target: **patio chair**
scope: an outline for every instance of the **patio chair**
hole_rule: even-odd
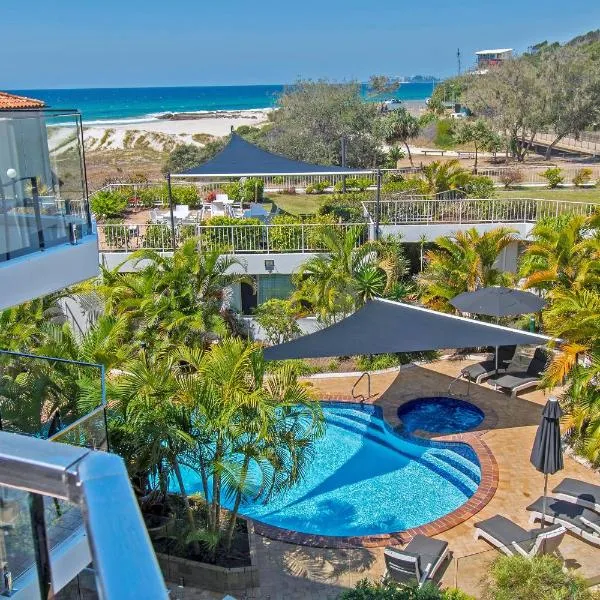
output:
[[[184,219],[188,218],[189,214],[190,214],[190,210],[188,205],[176,205],[174,213],[174,217],[180,220],[184,220]]]
[[[600,546],[600,514],[574,503],[551,498],[547,498],[546,514],[544,518],[547,522],[559,524],[565,527],[568,532],[584,540],[595,545]],[[543,509],[543,497],[540,497],[526,509],[531,512],[531,521],[541,521]]]
[[[461,370],[461,374],[463,378],[479,383],[490,377],[496,373],[496,360],[495,357],[493,359],[484,361],[468,366]],[[498,347],[498,370],[503,372],[507,370],[516,352],[516,345],[509,345]]]
[[[166,222],[166,217],[163,215],[159,214],[158,210],[155,208],[150,211],[150,219],[153,224],[162,224]]]
[[[219,200],[214,200],[211,205],[211,217],[218,216],[226,216],[227,212],[226,206],[223,202]],[[218,197],[220,195],[217,195],[217,199]]]
[[[566,478],[552,490],[553,495],[558,499],[573,503],[595,511],[600,513],[600,485],[593,484],[570,478]]]
[[[528,388],[536,386],[541,380],[541,376],[545,369],[548,359],[545,351],[541,347],[535,350],[534,356],[530,362],[526,371],[508,373],[493,381],[495,388],[500,388],[504,391],[509,392],[515,397],[518,392]]]
[[[433,539],[419,534],[414,537],[404,550],[391,547],[387,547],[384,552],[384,556],[387,570],[386,575],[398,583],[415,583],[420,587],[429,579],[433,578],[445,559],[449,559],[451,555],[448,549],[448,542]]]
[[[215,197],[215,200],[223,204],[223,203],[227,203],[229,200],[228,195],[224,193],[217,193]]]
[[[541,529],[526,530],[502,515],[495,516],[475,524],[475,539],[482,538],[486,540],[510,557],[516,554],[529,558],[542,554],[552,554],[556,552],[566,533],[565,527],[559,524]]]

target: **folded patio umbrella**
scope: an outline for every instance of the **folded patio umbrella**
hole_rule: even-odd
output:
[[[545,305],[545,301],[536,295],[530,292],[498,286],[482,288],[472,292],[463,292],[450,301],[453,306],[462,312],[498,317],[511,316],[539,312]]]
[[[545,475],[543,502],[542,519],[541,523],[543,528],[546,511],[547,495],[548,475],[563,469],[563,455],[561,442],[560,421],[563,412],[556,398],[550,397],[543,410],[541,422],[537,430],[531,454],[530,461],[537,470]]]
[[[462,312],[474,314],[479,314],[496,317],[497,321],[501,317],[538,312],[545,306],[545,301],[531,292],[497,286],[484,288],[471,292],[461,293],[450,301],[453,306]],[[495,358],[496,362],[496,373],[498,369],[498,347],[496,346]]]

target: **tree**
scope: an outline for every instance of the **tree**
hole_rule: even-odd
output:
[[[494,285],[506,285],[510,283],[511,275],[495,267],[496,261],[502,251],[510,244],[516,240],[513,230],[502,227],[480,234],[473,228],[463,232],[457,232],[453,238],[441,237],[435,240],[436,247],[426,253],[426,269],[417,277],[421,293],[421,300],[428,306],[444,312],[455,312],[449,301],[460,293]]]
[[[324,432],[320,404],[312,398],[307,387],[299,383],[292,367],[285,365],[268,373],[259,344],[229,338],[202,355],[181,354],[185,367],[178,376],[179,400],[191,410],[194,445],[187,454],[185,463],[199,474],[204,495],[209,505],[208,530],[213,539],[224,533],[226,548],[230,547],[236,519],[243,501],[267,501],[273,494],[289,488],[302,478],[311,458],[314,443]],[[223,503],[231,510],[223,533],[221,520]]]
[[[453,159],[448,161],[434,161],[429,164],[424,166],[422,170],[422,176],[425,180],[428,193],[434,195],[443,192],[455,189],[462,189],[471,180],[471,175],[467,170],[463,168],[458,159]]]
[[[179,144],[171,151],[164,164],[162,170],[163,173],[180,173],[197,165],[211,158],[224,147],[229,137],[227,137],[207,142],[204,146],[199,146],[195,144]]]
[[[394,78],[384,75],[373,75],[369,78],[368,87],[369,94],[376,95],[389,94],[397,91],[401,84],[399,78]]]
[[[384,140],[389,144],[401,143],[405,146],[411,166],[413,165],[412,155],[410,150],[409,141],[418,136],[422,127],[422,122],[417,118],[412,116],[404,107],[397,110],[391,111],[382,117],[380,126]]]
[[[566,215],[556,218],[541,220],[536,223],[531,233],[532,243],[527,246],[522,256],[519,269],[520,275],[526,279],[522,287],[550,290],[558,286],[564,289],[585,287],[599,283],[600,270],[597,262],[600,255],[599,241],[593,216],[590,220],[582,216]]]
[[[230,286],[240,282],[252,282],[251,277],[234,269],[243,266],[240,260],[221,253],[219,249],[199,252],[197,239],[189,238],[170,257],[151,250],[139,250],[129,258],[143,267],[132,273],[120,273],[120,265],[111,271],[103,270],[102,282],[92,288],[103,297],[108,311],[127,318],[133,338],[148,348],[162,344],[165,340],[178,341],[194,346],[204,346],[214,341],[215,336],[224,336],[231,325],[229,310]]]
[[[455,130],[454,135],[456,143],[461,144],[471,144],[475,152],[474,173],[477,173],[478,163],[478,155],[480,151],[496,151],[500,146],[500,138],[484,119],[476,119],[475,121],[467,120],[460,122]]]
[[[600,124],[600,65],[598,60],[593,58],[585,49],[577,46],[559,47],[553,51],[546,52],[539,64],[540,78],[544,85],[546,120],[553,132],[554,138],[547,148],[545,158],[550,160],[553,148],[565,137],[571,135],[577,139],[582,132]]]
[[[299,336],[302,332],[297,322],[295,314],[290,301],[273,298],[257,306],[255,310],[255,317],[258,324],[265,332],[268,341],[272,344],[277,344],[289,341]]]
[[[351,313],[372,298],[385,295],[406,271],[406,261],[403,256],[399,243],[392,240],[365,243],[359,246],[358,242],[362,233],[359,227],[350,228],[345,231],[334,226],[325,226],[319,233],[320,242],[327,254],[317,256],[303,263],[293,277],[297,289],[293,296],[293,300],[306,304],[315,310],[320,319],[326,323],[334,322]]]
[[[265,135],[264,144],[268,149],[296,159],[326,165],[339,165],[341,161],[341,139],[346,138],[347,158],[347,167],[370,168],[379,164],[382,158],[379,133],[375,125],[378,117],[376,104],[362,101],[361,86],[357,83],[332,83],[325,81],[305,81],[301,80],[285,90],[278,100],[279,110],[274,112],[273,125]]]
[[[467,86],[462,95],[465,103],[473,113],[492,122],[496,131],[501,132],[507,141],[507,151],[511,151],[518,161],[523,161],[532,146],[535,136],[547,123],[546,103],[543,91],[544,87],[534,60],[530,56],[517,59],[508,60],[484,74],[469,77]]]

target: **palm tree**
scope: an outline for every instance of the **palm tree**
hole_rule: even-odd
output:
[[[322,321],[328,323],[349,314],[371,299],[385,295],[406,272],[407,266],[399,242],[391,239],[357,245],[363,232],[358,227],[350,228],[345,231],[334,226],[327,226],[320,230],[320,241],[327,254],[317,256],[302,264],[292,279],[297,287],[293,300],[307,304],[315,310]]]
[[[426,268],[418,277],[418,282],[421,292],[421,299],[428,306],[446,312],[453,312],[454,308],[448,302],[457,295],[466,291],[473,291],[479,288],[497,285],[507,285],[512,280],[511,275],[497,268],[495,264],[501,252],[516,239],[513,230],[501,227],[481,234],[474,228],[461,232],[457,232],[453,238],[441,237],[435,240],[436,247],[426,253]]]
[[[413,161],[409,141],[417,137],[423,126],[423,122],[419,119],[413,116],[403,107],[397,110],[391,111],[382,118],[380,124],[382,131],[384,140],[391,144],[399,142],[405,145],[411,166],[413,166]]]
[[[453,159],[448,161],[435,161],[423,167],[423,177],[427,185],[428,193],[434,195],[446,191],[463,188],[471,178],[471,174],[461,166],[459,159]]]
[[[163,344],[165,340],[177,341],[193,345],[205,345],[213,340],[215,335],[222,336],[226,334],[229,304],[228,287],[240,282],[252,282],[248,275],[235,271],[234,267],[244,267],[239,259],[223,254],[217,249],[199,252],[198,239],[190,238],[171,256],[165,256],[153,250],[141,250],[133,253],[131,258],[141,269],[132,273],[119,273],[120,265],[111,271],[103,270],[103,282],[93,289],[105,298],[106,309],[116,314],[123,314],[128,318],[132,334],[148,348]]]
[[[549,290],[558,285],[564,287],[583,287],[598,283],[600,279],[600,237],[596,222],[598,217],[587,218],[582,216],[570,215],[537,222],[531,233],[533,241],[525,250],[520,267],[520,273],[525,279],[524,287]]]
[[[242,503],[250,498],[263,499],[294,484],[303,476],[315,439],[323,433],[321,406],[312,399],[307,387],[299,383],[293,369],[288,365],[267,373],[260,346],[230,337],[202,355],[184,351],[178,355],[184,367],[178,376],[179,398],[192,414],[192,435],[195,442],[184,463],[199,473],[205,498],[209,504],[208,519],[209,538],[216,539],[222,530],[221,517],[223,500],[228,500],[231,508],[224,535],[226,547],[230,547],[237,516]]]

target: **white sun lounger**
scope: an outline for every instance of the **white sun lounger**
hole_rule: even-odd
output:
[[[561,483],[552,490],[553,495],[558,499],[565,500],[582,506],[600,513],[600,485],[593,484],[570,478],[565,478]]]
[[[402,584],[415,583],[420,587],[429,579],[433,578],[445,559],[449,559],[451,555],[448,549],[448,542],[432,539],[423,535],[416,535],[403,550],[388,546],[384,551],[384,555],[387,571],[386,575],[395,581]]]
[[[548,498],[546,508],[545,521],[562,525],[572,534],[586,541],[595,545],[600,546],[600,514],[574,503],[563,500]],[[526,508],[531,512],[531,521],[541,521],[542,517],[543,503],[543,497],[541,497]]]
[[[526,530],[502,515],[495,516],[475,524],[475,539],[482,538],[494,545],[501,551],[510,556],[518,554],[528,558],[543,554],[551,554],[557,551],[566,531],[564,526],[557,524],[541,529]]]

